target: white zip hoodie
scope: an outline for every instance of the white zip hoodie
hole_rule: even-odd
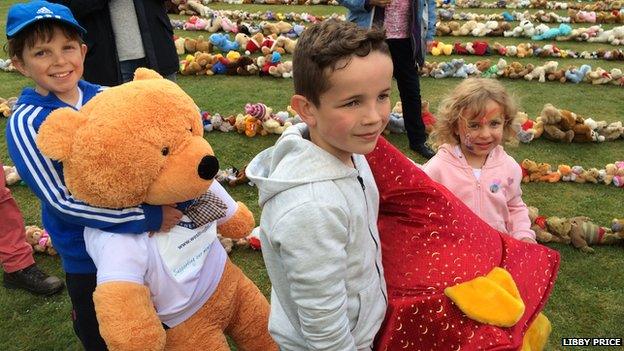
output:
[[[375,336],[383,320],[387,304],[386,287],[381,264],[381,251],[377,225],[379,195],[366,159],[361,155],[353,155],[354,168],[347,167],[335,157],[309,141],[307,126],[301,123],[287,129],[274,146],[258,154],[246,168],[247,175],[259,188],[259,203],[262,208],[260,235],[263,256],[272,285],[271,308],[269,331],[282,350],[370,350]]]

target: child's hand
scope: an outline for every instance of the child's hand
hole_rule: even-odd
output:
[[[162,205],[163,216],[162,223],[159,232],[166,232],[172,229],[180,220],[182,216],[182,212],[177,209],[174,204],[172,205]],[[149,234],[150,238],[153,234],[152,232]]]
[[[528,237],[524,237],[526,238],[522,238],[521,241],[531,243],[537,244],[536,240],[533,239]]]

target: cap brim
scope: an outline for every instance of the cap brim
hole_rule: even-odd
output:
[[[72,22],[66,20],[61,18],[56,18],[44,17],[42,18],[34,18],[21,24],[10,30],[8,30],[6,34],[7,38],[10,38],[16,35],[26,27],[35,22],[43,20],[54,21],[61,22],[73,27],[79,31],[81,35],[88,33],[84,28],[76,23]]]

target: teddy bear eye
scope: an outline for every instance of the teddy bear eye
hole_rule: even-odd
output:
[[[169,153],[169,147],[163,147],[161,151],[161,152],[163,156],[167,156]]]

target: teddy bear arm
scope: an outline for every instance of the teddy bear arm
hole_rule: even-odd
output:
[[[255,225],[255,221],[252,213],[243,202],[237,202],[238,208],[233,216],[228,220],[217,227],[218,232],[224,236],[234,239],[238,239],[243,238],[251,232]]]
[[[535,232],[537,241],[545,243],[553,241],[557,240],[555,239],[557,238],[550,233],[544,230],[540,227],[538,225],[534,225],[530,228]]]
[[[157,315],[150,297],[150,291],[145,285],[129,282],[109,282],[98,285],[93,295],[94,304],[101,334],[110,350],[163,350],[166,342],[166,334]]]

